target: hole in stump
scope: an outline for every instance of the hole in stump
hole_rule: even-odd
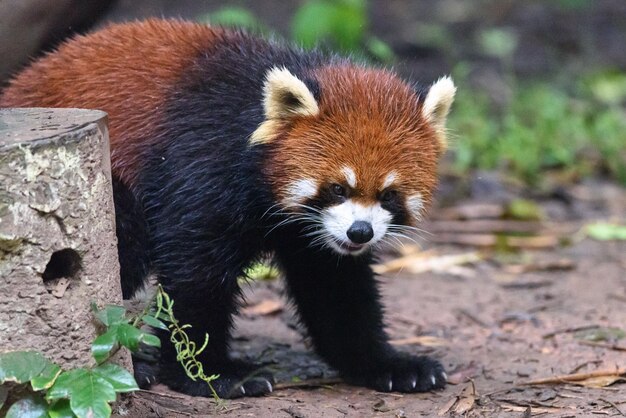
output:
[[[43,280],[46,281],[66,277],[73,277],[81,267],[81,256],[74,250],[70,248],[66,248],[53,253],[42,275]]]

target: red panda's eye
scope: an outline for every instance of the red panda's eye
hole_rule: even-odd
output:
[[[390,189],[383,192],[380,198],[382,201],[387,202],[391,201],[395,199],[397,195],[397,191]]]
[[[331,187],[332,192],[336,195],[342,197],[346,195],[346,191],[344,187],[338,184],[333,184]]]

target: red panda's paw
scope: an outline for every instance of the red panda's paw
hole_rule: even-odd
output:
[[[225,399],[230,399],[248,396],[254,397],[266,395],[272,392],[275,381],[272,374],[251,364],[238,361],[234,361],[214,366],[207,364],[203,365],[205,374],[219,374],[218,378],[212,381],[211,385],[219,397]],[[207,383],[198,379],[194,381],[187,377],[181,367],[177,364],[171,368],[161,366],[159,380],[173,390],[193,396],[212,397],[213,393]]]
[[[376,390],[383,392],[403,392],[407,393],[416,392],[424,392],[443,388],[447,380],[447,376],[442,365],[437,361],[425,356],[418,357],[406,356],[395,356],[383,362],[372,375],[368,376],[366,385]]]

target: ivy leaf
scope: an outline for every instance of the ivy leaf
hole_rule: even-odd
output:
[[[95,311],[95,315],[98,320],[103,324],[108,327],[128,322],[125,317],[126,309],[120,306],[112,305],[106,305],[103,309]]]
[[[7,412],[5,418],[48,418],[48,412],[47,414],[48,404],[40,397],[30,396],[19,400],[12,405]]]
[[[160,347],[160,342],[159,338],[146,332],[140,330],[129,324],[121,324],[118,328],[117,334],[119,343],[135,353],[138,349],[141,342],[151,346]]]
[[[119,343],[133,352],[137,351],[143,335],[142,331],[133,326],[129,324],[121,324],[117,329],[117,336]]]
[[[48,414],[50,418],[76,418],[70,406],[70,401],[67,399],[61,399],[56,402],[51,406],[50,406],[48,410]]]
[[[55,363],[49,362],[41,373],[31,379],[31,385],[34,391],[40,391],[45,389],[49,389],[54,383],[58,376],[62,371],[61,367]]]
[[[154,328],[165,330],[168,330],[167,325],[166,327],[165,323],[158,319],[153,316],[147,315],[142,316],[142,321],[146,324]]]
[[[101,365],[93,369],[93,373],[101,377],[110,383],[116,392],[127,392],[134,391],[139,389],[133,376],[126,370],[118,365],[109,363]]]
[[[161,347],[161,343],[160,339],[156,336],[149,333],[145,332],[142,331],[143,336],[142,337],[142,342],[146,344],[147,345],[155,347]]]
[[[39,353],[26,351],[16,351],[0,354],[0,384],[6,382],[25,383],[29,382],[32,378],[39,375],[49,364],[53,364]]]
[[[80,368],[67,371],[60,374],[53,385],[49,390],[46,396],[47,401],[69,398],[71,410],[80,418],[84,417],[97,418],[106,418],[110,417],[111,409],[109,402],[113,402],[116,398],[115,390],[110,382],[90,370]]]
[[[103,334],[99,336],[92,342],[91,350],[94,358],[98,364],[102,362],[107,359],[110,353],[115,347],[119,343],[118,338],[118,326],[112,326],[108,331]]]

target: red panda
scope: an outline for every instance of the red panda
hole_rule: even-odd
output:
[[[205,371],[221,375],[213,385],[221,397],[257,396],[272,392],[273,377],[267,372],[255,372],[255,366],[229,358],[228,349],[233,314],[237,311],[240,292],[237,279],[259,255],[271,253],[284,274],[288,291],[318,354],[349,382],[383,391],[417,392],[443,388],[447,376],[438,361],[397,352],[388,342],[376,279],[371,268],[377,246],[412,229],[427,207],[436,184],[436,164],[446,146],[445,121],[456,90],[450,78],[444,77],[428,88],[416,88],[386,69],[370,68],[336,56],[302,50],[235,31],[179,21],[153,20],[117,25],[69,41],[16,76],[0,96],[0,107],[74,107],[103,109],[109,115],[114,195],[124,298],[132,295],[151,271],[174,299],[177,319],[193,326],[187,330],[193,340],[200,341],[207,332],[211,340],[201,356]],[[158,368],[136,362],[136,376],[143,387],[157,379],[182,393],[208,397],[208,385],[188,379],[166,337],[163,341]]]

